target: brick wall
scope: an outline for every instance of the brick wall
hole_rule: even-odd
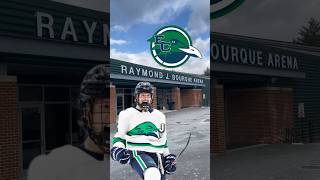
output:
[[[155,87],[153,87],[153,98],[152,107],[155,109],[157,109],[157,88]]]
[[[200,89],[182,89],[180,90],[181,100],[181,106],[182,108],[187,107],[201,107],[202,105],[203,98],[202,97],[202,90]]]
[[[284,131],[292,128],[293,114],[292,93],[292,89],[266,87],[264,88],[257,88],[237,90],[231,90],[227,91],[227,102],[226,109],[228,117],[227,118],[227,143],[231,145],[245,145],[261,143],[280,143],[285,141]]]
[[[181,97],[180,88],[176,87],[174,88],[172,88],[172,96],[171,94],[172,98],[172,101],[175,102],[174,107],[175,110],[180,110],[181,108]]]
[[[110,120],[109,120],[111,124],[116,122],[116,115],[117,117],[116,110],[117,105],[116,102],[116,87],[113,85],[111,85],[110,88]]]
[[[210,107],[211,105],[210,112],[211,116],[210,125],[210,137],[211,143],[210,141],[211,148],[210,148],[212,153],[222,153],[226,151],[225,129],[224,99],[224,90],[222,85],[214,85],[210,92],[213,98],[210,102]]]
[[[288,140],[285,136],[286,132],[289,128],[290,132],[293,128],[293,93],[291,88],[273,88],[275,89],[270,89],[268,94],[269,100],[268,106],[269,114],[269,118],[271,122],[271,126],[270,130],[271,134],[271,143],[278,143],[287,142]]]
[[[0,180],[13,180],[18,179],[19,175],[19,141],[19,131],[17,111],[17,84],[16,77],[8,76],[0,76],[0,137]]]

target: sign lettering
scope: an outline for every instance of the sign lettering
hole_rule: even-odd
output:
[[[83,26],[84,31],[86,32],[87,40],[86,42],[90,44],[94,43],[94,34],[97,30],[99,25],[100,27],[101,25],[102,32],[103,34],[101,38],[103,38],[102,40],[103,45],[108,46],[109,33],[109,29],[108,24],[104,24],[98,23],[94,21],[93,22],[89,22],[86,20],[77,20],[73,19],[70,17],[66,17],[64,21],[63,27],[58,34],[62,34],[61,35],[60,37],[55,37],[55,30],[57,31],[55,27],[56,25],[54,17],[51,14],[43,12],[36,12],[37,34],[38,38],[45,38],[45,34],[44,31],[48,31],[48,38],[55,39],[66,40],[69,36],[72,41],[76,42],[80,41],[79,40],[77,33],[81,30],[75,28],[77,27],[74,24],[75,21],[79,21]]]
[[[120,73],[123,75],[128,75],[142,77],[152,78],[157,79],[161,79],[173,81],[182,82],[193,83],[200,84],[204,84],[204,79],[196,77],[193,77],[188,75],[180,74],[173,72],[162,71],[158,69],[151,69],[139,67],[135,67],[128,65],[124,65],[122,64],[120,68]]]
[[[228,63],[244,65],[252,65],[264,67],[281,69],[286,70],[290,70],[299,71],[298,58],[292,55],[267,52],[261,50],[248,48],[239,47],[231,45],[219,44],[215,43],[211,43],[211,58],[216,61],[222,63],[226,62]]]

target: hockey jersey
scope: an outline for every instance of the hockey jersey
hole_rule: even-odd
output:
[[[165,115],[161,112],[155,109],[151,109],[145,112],[138,110],[132,107],[122,111],[121,111],[118,117],[118,130],[113,139],[112,140],[114,147],[118,147],[125,148],[130,150],[134,150],[143,151],[154,153],[160,153],[165,155],[169,154],[169,151],[167,143],[166,120]]]
[[[110,170],[109,160],[109,156],[105,156],[105,159],[101,161],[97,160],[81,149],[77,147],[70,145],[66,145],[53,150],[47,155],[41,155],[32,160],[28,172],[28,180],[92,180],[105,180],[109,178]]]

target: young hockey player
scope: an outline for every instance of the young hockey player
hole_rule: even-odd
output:
[[[151,84],[148,82],[140,82],[136,85],[134,94],[135,98],[136,106],[132,107],[120,112],[118,119],[118,130],[113,139],[112,140],[113,146],[110,153],[113,160],[118,161],[122,164],[129,163],[142,179],[147,180],[165,180],[165,174],[173,174],[176,169],[176,157],[174,154],[170,154],[167,144],[166,119],[163,113],[151,107],[151,105],[153,98],[153,90]]]

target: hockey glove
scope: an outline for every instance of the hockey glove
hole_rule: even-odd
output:
[[[176,155],[172,154],[170,154],[164,157],[165,163],[165,170],[166,174],[170,174],[169,175],[174,173],[176,170]]]
[[[122,148],[117,147],[113,147],[111,150],[111,156],[113,160],[118,161],[122,164],[125,164],[129,162],[131,155],[131,154],[130,150],[129,150]]]

